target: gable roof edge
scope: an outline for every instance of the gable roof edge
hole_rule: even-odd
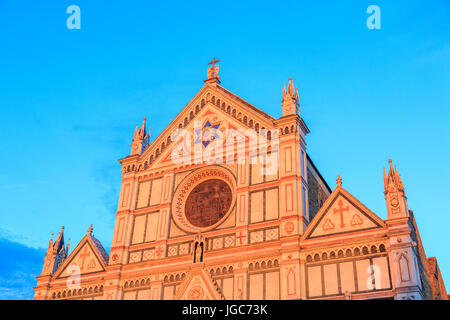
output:
[[[94,254],[100,262],[103,269],[105,270],[108,263],[109,258],[106,252],[101,244],[99,240],[88,234],[86,234],[77,245],[74,249],[64,261],[58,268],[52,276],[54,279],[58,278],[68,265],[78,253],[86,242],[90,242],[90,245]]]
[[[317,225],[321,220],[326,213],[328,209],[332,202],[337,198],[340,193],[343,195],[348,197],[360,209],[370,216],[368,217],[373,220],[382,227],[386,227],[385,221],[372,211],[368,208],[349,192],[341,186],[336,186],[336,187],[319,210],[307,227],[301,238],[303,241],[309,238]],[[331,234],[328,236],[333,236],[336,234]],[[349,231],[346,233],[350,233],[354,231]]]

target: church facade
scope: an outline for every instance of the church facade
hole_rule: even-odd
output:
[[[325,181],[307,153],[306,137],[309,130],[300,113],[299,95],[290,78],[282,93],[282,118],[274,118],[224,88],[220,84],[218,60],[213,59],[207,71],[208,78],[201,89],[156,139],[151,142],[145,119],[141,127],[135,129],[130,155],[120,160],[123,175],[115,222],[115,226],[109,255],[94,236],[92,225],[85,236],[69,255],[69,245],[64,242],[64,227],[55,240],[50,239],[41,274],[37,278],[34,298],[40,300],[87,299],[159,300],[176,299],[232,299],[237,300],[276,299],[448,299],[436,258],[426,256],[413,213],[408,207],[404,185],[396,168],[389,159],[389,169],[383,173],[387,219],[383,220],[344,188],[339,175],[333,190]]]

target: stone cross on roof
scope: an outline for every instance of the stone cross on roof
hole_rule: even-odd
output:
[[[212,67],[214,67],[217,62],[220,62],[220,60],[216,60],[214,56],[213,59],[211,62],[207,63],[212,65]]]
[[[220,60],[216,60],[214,56],[212,60],[212,61],[207,64],[211,65],[207,70],[207,80],[204,81],[207,82],[216,82],[220,83],[219,78],[220,80],[219,73],[219,66],[215,64],[221,61]]]

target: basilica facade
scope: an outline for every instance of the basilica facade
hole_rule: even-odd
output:
[[[282,117],[274,118],[221,86],[218,62],[214,58],[207,70],[207,79],[201,89],[153,142],[145,120],[134,132],[130,154],[121,160],[122,182],[109,255],[95,236],[92,224],[85,236],[70,253],[64,239],[64,229],[49,242],[43,268],[35,288],[35,300],[85,299],[163,300],[172,299],[197,300],[202,299],[267,300],[290,299],[415,299],[448,299],[436,258],[426,256],[412,210],[408,206],[404,185],[397,169],[389,159],[387,170],[379,177],[384,180],[383,192],[388,217],[384,221],[344,188],[341,176],[331,188],[323,178],[307,152],[307,136],[309,130],[301,115],[298,93],[291,79],[282,91]]]

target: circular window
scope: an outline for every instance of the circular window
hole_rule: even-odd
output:
[[[180,183],[175,192],[172,207],[172,216],[177,225],[186,231],[194,233],[210,230],[222,223],[231,212],[234,206],[236,195],[235,196],[236,184],[234,177],[229,170],[218,166],[210,166],[194,171],[189,175]]]
[[[223,218],[230,208],[232,200],[232,193],[228,184],[222,180],[216,179],[210,179],[199,184],[192,190],[187,198],[185,206],[185,211],[186,217],[192,225],[199,227],[208,227],[216,223]]]

